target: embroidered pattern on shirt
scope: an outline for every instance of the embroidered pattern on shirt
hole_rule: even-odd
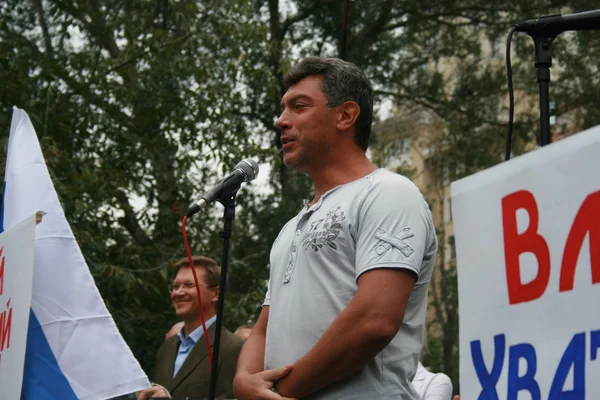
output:
[[[337,251],[337,246],[335,241],[339,235],[342,228],[342,223],[346,218],[343,211],[341,211],[341,206],[338,206],[328,211],[325,217],[316,221],[312,222],[310,228],[303,238],[302,245],[305,250],[311,249],[316,252],[325,245]]]
[[[403,256],[409,257],[414,251],[404,240],[415,236],[411,228],[407,227],[407,228],[402,229],[402,231],[394,235],[387,232],[382,229],[378,229],[375,234],[375,237],[383,242],[385,242],[377,246],[376,252],[380,255],[387,251],[392,246],[397,248],[405,255]]]

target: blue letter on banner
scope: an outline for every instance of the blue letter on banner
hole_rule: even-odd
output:
[[[499,400],[496,389],[496,385],[499,379],[502,369],[505,351],[505,334],[500,334],[495,336],[494,337],[494,357],[491,372],[488,373],[483,357],[481,349],[481,342],[478,340],[470,342],[472,361],[479,381],[482,387],[482,390],[477,400]]]
[[[518,392],[522,390],[528,391],[531,394],[532,400],[541,400],[540,388],[535,378],[537,367],[537,361],[535,349],[531,344],[523,343],[509,347],[508,391],[507,396],[508,400],[518,399]],[[519,361],[522,357],[527,363],[527,368],[524,376],[519,376]]]
[[[585,344],[586,340],[584,331],[573,336],[561,359],[552,383],[549,399],[572,400],[585,399],[585,356],[586,358]],[[572,364],[574,368],[573,379],[573,390],[567,391],[563,391],[564,384],[570,370]]]

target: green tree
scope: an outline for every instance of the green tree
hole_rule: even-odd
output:
[[[246,103],[238,74],[247,47],[260,40],[263,30],[252,21],[252,9],[243,1],[198,2],[60,1],[6,1],[1,7],[0,37],[3,57],[0,78],[9,84],[2,91],[2,131],[8,132],[11,105],[16,105],[28,111],[38,132],[48,166],[66,214],[103,296],[122,333],[146,369],[151,371],[155,353],[169,324],[174,321],[166,286],[170,274],[165,267],[183,254],[180,231],[180,220],[191,199],[226,173],[214,165],[227,166],[246,156],[265,153],[256,136],[239,133],[250,131],[252,122],[236,113]],[[218,218],[210,214],[190,222],[189,230],[194,250],[219,259],[220,245],[210,239],[218,229]],[[248,228],[235,238],[237,243],[247,244],[240,260],[254,253],[253,245],[262,240],[255,218],[260,218],[267,204],[249,195],[248,205],[256,206],[240,224]],[[254,268],[261,271],[246,282],[259,291],[264,289],[265,264],[262,258]],[[240,285],[234,281],[232,292]],[[238,321],[228,320],[230,327]]]

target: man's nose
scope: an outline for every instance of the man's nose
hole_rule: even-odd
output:
[[[284,110],[281,114],[275,123],[276,126],[279,130],[284,131],[290,128],[291,126],[291,122],[287,115],[287,114]]]

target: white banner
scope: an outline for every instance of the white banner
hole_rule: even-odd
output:
[[[595,127],[452,184],[452,208],[457,251],[460,318],[460,373],[461,399],[520,399],[600,399],[600,256],[600,127]]]
[[[32,215],[4,233],[0,234],[0,399],[7,400],[20,400],[21,393],[30,309],[32,294],[32,288],[36,216]]]

